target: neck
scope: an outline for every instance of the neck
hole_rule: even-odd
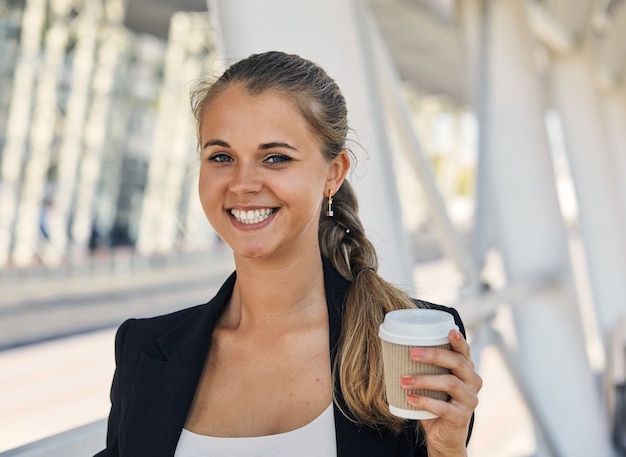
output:
[[[237,278],[224,324],[231,327],[261,329],[266,328],[275,331],[280,328],[287,330],[313,322],[318,318],[326,319],[326,308],[322,260],[318,249],[286,260],[269,262],[235,258]]]

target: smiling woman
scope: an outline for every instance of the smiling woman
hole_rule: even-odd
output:
[[[253,55],[233,65],[216,82],[201,81],[191,94],[200,150],[199,197],[208,220],[233,251],[236,269],[215,297],[206,304],[156,318],[128,321],[121,326],[116,337],[116,372],[113,383],[107,446],[100,456],[245,456],[254,448],[258,456],[464,456],[481,381],[474,369],[460,318],[453,309],[412,300],[376,274],[377,256],[358,217],[356,197],[346,177],[351,164],[345,141],[348,131],[346,103],[337,85],[319,66],[301,57],[276,51]],[[449,375],[409,375],[398,379],[410,404],[438,417],[418,424],[390,414],[385,396],[378,328],[388,311],[417,307],[437,307],[452,314],[460,331],[452,330],[448,336],[452,350],[433,348],[413,352],[414,361],[434,363],[452,371]],[[414,394],[419,388],[446,392],[447,402]]]

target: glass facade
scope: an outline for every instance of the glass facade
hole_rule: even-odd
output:
[[[123,245],[144,256],[161,255],[208,248],[215,237],[197,204],[194,191],[197,163],[194,122],[188,99],[189,83],[203,74],[212,73],[215,61],[212,31],[206,13],[177,12],[171,15],[168,39],[137,33],[124,26],[124,2],[120,0],[87,0],[80,2],[61,0],[6,1],[0,1],[0,181],[0,270],[43,266],[47,268],[73,264]]]

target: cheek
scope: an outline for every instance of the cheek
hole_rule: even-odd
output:
[[[324,188],[320,185],[315,185],[300,189],[300,192],[292,194],[292,198],[300,203],[301,212],[307,214],[307,217],[317,218],[324,198]]]
[[[208,176],[208,173],[204,172],[201,170],[199,174],[198,187],[198,193],[200,201],[206,213],[211,205],[212,199],[217,195],[216,188],[215,189],[216,184],[215,180]]]
[[[312,179],[313,174],[300,173],[281,181],[274,181],[272,187],[275,193],[280,196],[291,202],[298,202],[302,205],[309,203],[316,199],[321,198],[323,194],[323,182],[316,177]]]
[[[202,202],[204,202],[206,193],[207,193],[207,180],[202,171],[200,171],[198,181],[198,194],[201,201]]]

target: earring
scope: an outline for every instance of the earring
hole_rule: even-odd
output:
[[[326,214],[328,217],[332,217],[334,213],[333,214],[332,205],[333,200],[332,197],[333,191],[331,190],[329,190],[329,194],[327,198],[327,209]]]

